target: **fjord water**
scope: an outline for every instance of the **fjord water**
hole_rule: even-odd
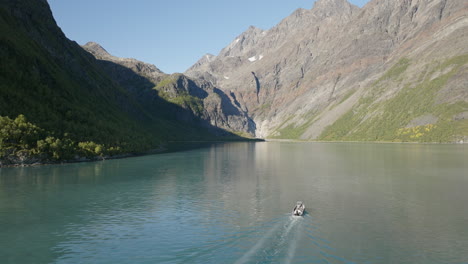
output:
[[[214,144],[186,151],[101,162],[20,168],[0,169],[0,263],[9,263],[468,263],[468,145],[314,143],[261,142]],[[304,201],[307,208],[305,217],[292,217],[290,212],[298,199]]]

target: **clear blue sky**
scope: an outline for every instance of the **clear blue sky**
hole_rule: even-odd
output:
[[[56,20],[68,38],[82,44],[92,41],[100,43],[108,52],[119,57],[130,57],[154,64],[166,73],[183,72],[192,65],[202,56],[207,53],[218,54],[220,50],[228,44],[251,25],[264,29],[271,28],[298,8],[311,9],[315,0],[138,0],[82,0],[76,1],[48,0]],[[356,5],[361,7],[369,0],[347,0]]]

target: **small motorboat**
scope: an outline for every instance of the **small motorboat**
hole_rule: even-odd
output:
[[[292,213],[293,216],[302,216],[305,210],[305,205],[302,201],[298,201],[296,204],[296,205],[293,210]]]

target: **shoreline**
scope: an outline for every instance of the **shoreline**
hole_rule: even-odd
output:
[[[178,152],[198,148],[195,146],[190,147],[186,146],[176,147],[173,145],[171,147],[167,146],[172,144],[182,144],[186,143],[195,144],[197,143],[202,144],[234,143],[247,142],[269,142],[304,143],[329,143],[333,144],[346,143],[354,143],[361,144],[365,143],[376,144],[403,144],[418,145],[416,144],[425,145],[468,145],[468,142],[459,143],[461,142],[401,142],[379,141],[315,141],[305,140],[283,139],[264,139],[256,138],[254,139],[238,140],[228,141],[224,140],[214,141],[206,141],[202,140],[198,141],[170,141],[160,146],[160,147],[139,153],[127,153],[113,156],[109,156],[89,158],[82,158],[71,160],[56,162],[39,162],[27,164],[18,164],[0,165],[0,169],[5,168],[10,168],[31,167],[53,165],[62,165],[78,163],[95,162],[110,160],[122,159],[136,157],[174,152]]]
[[[268,138],[263,141],[268,142],[282,142],[303,143],[362,143],[383,144],[418,144],[425,145],[423,144],[432,145],[468,145],[468,142],[403,142],[381,141],[320,141],[306,140],[284,139],[268,139]]]
[[[164,153],[167,149],[163,146],[159,148],[150,150],[146,152],[140,153],[131,153],[121,154],[113,156],[109,156],[89,158],[82,158],[71,160],[62,161],[54,162],[39,162],[27,164],[18,164],[0,165],[0,169],[5,168],[12,168],[31,167],[35,167],[53,165],[62,165],[80,163],[93,162],[97,162],[109,160],[122,159],[134,157],[144,156],[148,155]]]
[[[248,142],[263,142],[266,140],[260,139],[247,139],[243,140],[226,140],[210,141],[206,140],[194,141],[169,141],[161,145],[160,147],[146,151],[138,153],[126,153],[113,156],[105,156],[101,157],[85,158],[81,157],[77,159],[53,162],[41,162],[18,164],[14,164],[2,165],[0,161],[0,169],[5,168],[37,167],[39,166],[56,165],[62,165],[78,163],[92,162],[96,162],[108,160],[124,159],[127,158],[138,157],[150,155],[159,154],[182,151],[195,148],[186,146],[181,147],[169,146],[172,144],[182,144],[186,143],[197,144],[195,143],[204,144],[229,143]]]

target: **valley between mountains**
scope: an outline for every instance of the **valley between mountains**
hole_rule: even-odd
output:
[[[452,142],[466,141],[468,133],[468,76],[467,72],[468,46],[468,4],[464,1],[384,1],[372,1],[361,9],[343,0],[318,0],[310,10],[299,9],[271,29],[263,30],[253,26],[236,38],[216,56],[208,53],[183,74],[166,75],[159,73],[154,78],[133,66],[129,66],[139,74],[150,78],[160,92],[170,100],[177,101],[202,119],[217,127],[252,137],[309,140]],[[83,47],[100,59],[129,64],[128,60],[113,57],[108,54],[96,43],[89,43]],[[200,109],[188,101],[180,100],[181,93],[200,100]],[[188,83],[201,88],[204,93],[188,87]]]

